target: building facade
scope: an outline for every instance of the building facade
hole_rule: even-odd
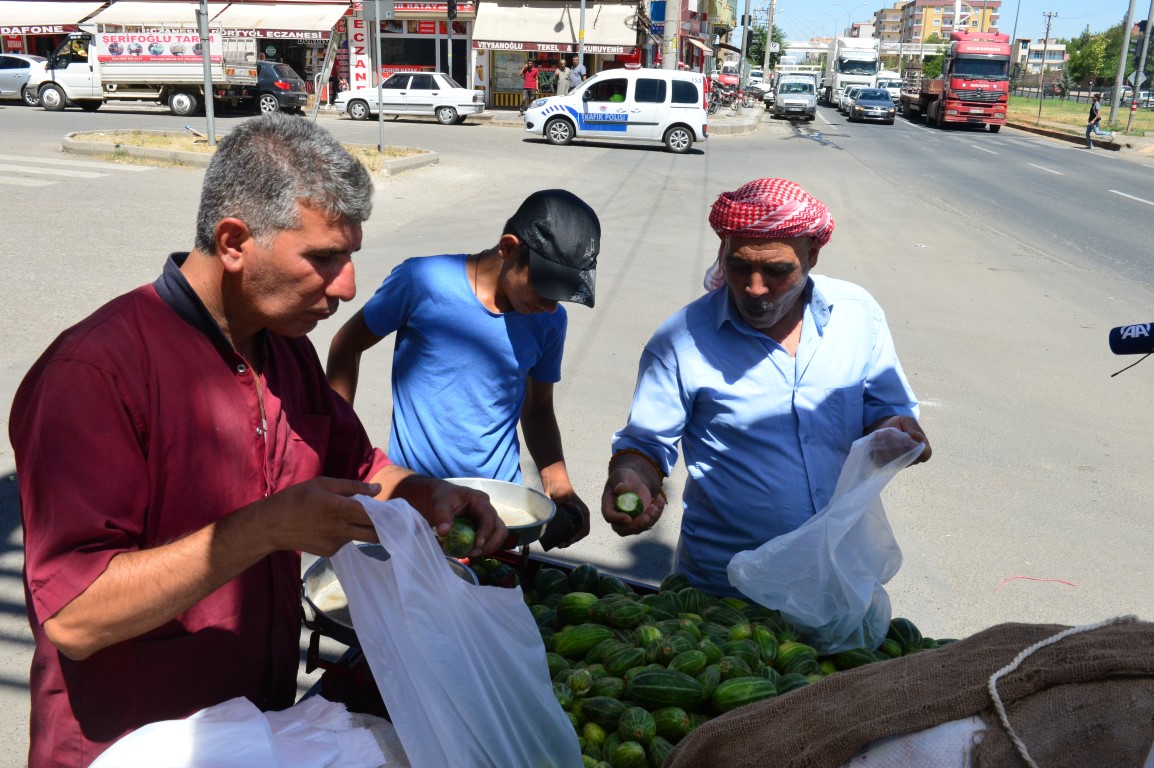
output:
[[[901,43],[919,43],[936,36],[942,41],[948,41],[951,32],[962,29],[978,32],[996,31],[1000,18],[1001,0],[975,0],[961,3],[961,12],[955,20],[956,3],[952,0],[911,0],[901,6]]]

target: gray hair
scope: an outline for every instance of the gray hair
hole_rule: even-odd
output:
[[[195,248],[205,253],[215,253],[215,227],[223,218],[234,217],[244,221],[258,242],[265,245],[280,232],[300,227],[300,204],[325,212],[334,219],[343,218],[355,223],[366,221],[371,212],[373,185],[368,172],[329,132],[307,120],[273,113],[248,120],[222,139],[205,175],[197,218]]]

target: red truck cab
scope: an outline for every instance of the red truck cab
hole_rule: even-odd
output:
[[[949,52],[943,66],[941,92],[936,110],[931,107],[926,116],[937,121],[938,125],[953,122],[989,125],[994,133],[1005,123],[1009,94],[1009,71],[1011,56],[1009,35],[987,32],[956,31],[951,33]]]

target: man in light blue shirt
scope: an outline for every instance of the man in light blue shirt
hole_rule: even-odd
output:
[[[718,262],[706,276],[707,293],[667,319],[644,348],[628,424],[613,437],[614,454],[602,500],[603,517],[623,536],[643,532],[656,523],[665,505],[661,485],[683,451],[688,472],[675,568],[696,586],[714,595],[738,595],[728,582],[726,567],[732,556],[799,527],[829,502],[851,444],[866,433],[892,426],[927,444],[919,462],[930,458],[929,443],[918,422],[918,404],[903,373],[881,308],[863,288],[810,273],[834,226],[827,208],[795,184],[781,179],[760,179],[719,197],[709,219],[721,239]],[[635,518],[615,510],[615,497],[628,491],[640,495],[645,510]]]

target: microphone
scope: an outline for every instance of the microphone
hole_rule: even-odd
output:
[[[1146,323],[1117,327],[1112,329],[1109,333],[1109,343],[1111,351],[1117,355],[1148,354],[1154,353],[1154,323]]]

